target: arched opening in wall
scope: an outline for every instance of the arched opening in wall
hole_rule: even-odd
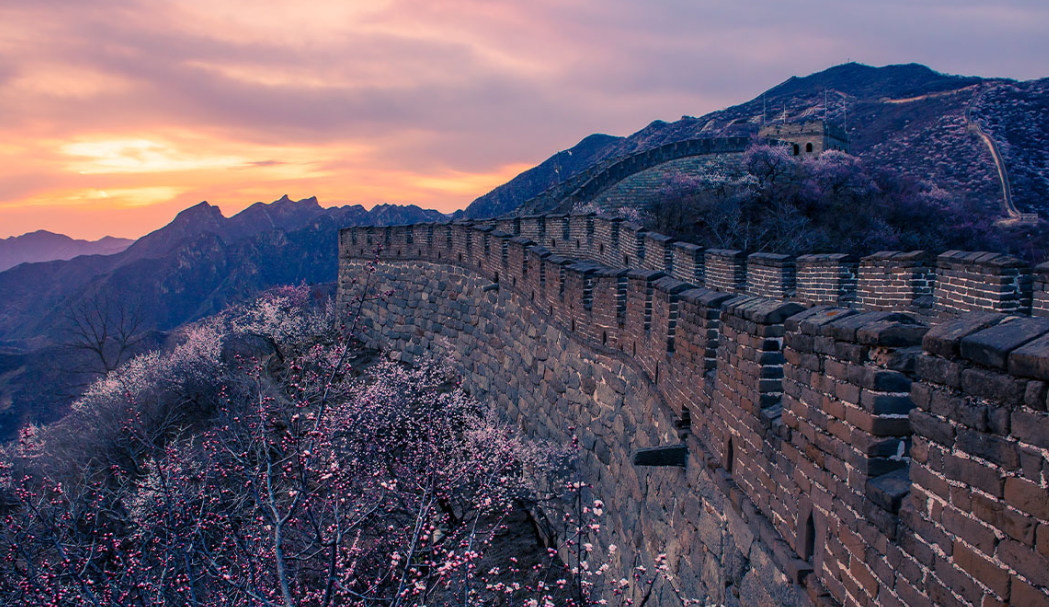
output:
[[[606,331],[602,331],[602,343],[603,345],[607,345],[607,333]]]
[[[494,282],[498,284],[500,281],[500,277],[499,272],[495,272],[494,278]]]
[[[629,267],[630,263],[630,259],[628,255],[624,255],[624,266]]]
[[[735,466],[734,442],[730,435],[727,439],[725,447],[725,459],[724,466],[726,471],[731,474],[734,472]]]
[[[632,347],[632,356],[636,356],[637,355],[636,342],[633,342]]]
[[[458,255],[458,261],[461,263],[463,260],[463,255],[464,254],[460,253]]]
[[[533,289],[531,292],[530,301],[534,301],[535,299],[535,292]]]
[[[800,154],[800,146],[797,144],[793,144],[793,155],[795,156],[799,156]]]
[[[656,363],[655,367],[654,378],[654,383],[658,384],[660,377],[660,367],[659,363]]]
[[[604,254],[604,245],[603,243],[599,243],[599,252],[600,254]]]
[[[580,249],[581,247],[581,242],[578,238],[575,243],[576,249]]]
[[[479,259],[477,262],[477,268],[481,269],[480,268],[482,267],[482,263]]]
[[[551,239],[551,248],[555,248],[556,246],[556,239]]]
[[[812,153],[813,151],[813,145],[810,141],[809,143],[806,143],[805,149],[806,153]]]
[[[398,249],[396,251],[396,256],[399,257],[401,256],[401,251],[402,250]]]
[[[571,331],[574,332],[576,331],[576,322],[574,318],[571,322]]]
[[[802,558],[807,561],[812,562],[815,550],[815,530],[814,513],[810,511],[805,521],[804,534],[804,540]]]

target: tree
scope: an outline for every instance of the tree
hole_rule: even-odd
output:
[[[92,361],[87,371],[99,376],[107,374],[117,368],[125,361],[142,338],[141,316],[137,307],[133,304],[123,300],[114,302],[106,295],[100,293],[71,305],[66,314],[69,334],[68,347],[87,353]]]
[[[390,362],[373,362],[352,338],[270,330],[284,356],[238,356],[226,348],[249,326],[253,335],[298,321],[272,311],[275,298],[310,305],[294,293],[277,293],[189,328],[174,351],[139,356],[91,387],[67,419],[52,427],[28,431],[3,460],[0,543],[0,600],[3,604],[152,605],[343,605],[473,604],[486,587],[478,582],[476,566],[509,511],[540,496],[536,480],[554,468],[559,453],[519,440],[488,408],[468,397],[447,368],[430,362],[414,369]],[[75,442],[67,440],[69,428],[81,429]],[[324,311],[299,309],[306,316]],[[284,319],[260,324],[260,318]]]

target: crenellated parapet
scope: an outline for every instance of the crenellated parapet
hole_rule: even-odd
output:
[[[386,227],[348,228],[342,236],[357,256],[367,256],[380,246],[384,257],[445,259],[474,256],[473,243],[483,244],[491,239],[522,237],[554,254],[587,260],[615,269],[635,268],[661,272],[694,286],[802,303],[839,305],[862,310],[905,310],[932,318],[972,311],[992,311],[1024,315],[1049,315],[1049,263],[1033,269],[1015,257],[996,253],[949,251],[937,255],[924,251],[885,251],[862,257],[830,253],[793,256],[722,249],[709,249],[676,240],[619,218],[595,214],[551,214],[482,220]]]
[[[467,370],[467,387],[500,403],[527,432],[567,441],[566,427],[577,428],[587,454],[585,471],[613,518],[601,542],[617,544],[624,562],[651,563],[656,554],[667,553],[681,593],[728,604],[901,605],[1049,605],[1049,264],[1032,269],[1011,257],[987,253],[884,252],[858,259],[839,254],[788,256],[710,249],[676,241],[619,219],[593,215],[548,215],[491,221],[345,229],[340,234],[340,306],[354,300],[354,275],[374,260],[382,290],[407,291],[368,308],[365,336],[408,358],[431,349],[444,351]],[[684,467],[669,470],[636,463],[635,453],[670,446],[688,450]],[[727,599],[728,586],[747,593],[738,560],[744,551],[751,566],[762,570],[767,596]]]

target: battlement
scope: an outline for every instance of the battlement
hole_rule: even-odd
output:
[[[937,255],[926,251],[880,252],[858,259],[840,253],[790,256],[719,249],[707,249],[682,242],[617,218],[594,214],[553,214],[474,221],[406,226],[347,228],[340,233],[340,250],[360,258],[369,257],[379,244],[383,258],[449,260],[472,259],[475,265],[483,262],[474,256],[473,242],[489,248],[494,240],[521,237],[555,255],[595,262],[610,268],[656,270],[695,286],[810,304],[840,305],[863,310],[907,310],[932,319],[975,310],[1049,316],[1049,263],[1032,268],[1017,258],[997,253],[950,251]]]
[[[468,387],[499,402],[524,429],[539,436],[568,441],[565,426],[576,426],[585,449],[584,469],[613,518],[603,542],[618,544],[626,559],[649,564],[656,553],[669,553],[679,589],[721,600],[740,545],[747,544],[753,568],[769,562],[782,575],[765,577],[777,604],[920,605],[1049,605],[1049,367],[1049,265],[1032,269],[1012,257],[988,253],[885,252],[857,259],[837,254],[787,256],[701,249],[618,219],[594,215],[549,215],[488,221],[345,229],[340,234],[339,306],[347,307],[361,284],[352,278],[376,258],[378,287],[396,294],[367,308],[366,338],[409,357],[439,348],[464,366]],[[667,444],[687,446],[687,465],[675,472],[634,467],[631,452]]]

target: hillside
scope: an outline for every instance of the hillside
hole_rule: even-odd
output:
[[[143,326],[163,331],[221,309],[226,304],[278,284],[334,281],[336,260],[332,256],[339,228],[347,226],[404,223],[439,219],[444,215],[412,206],[379,205],[367,212],[361,205],[322,208],[314,197],[293,202],[286,196],[270,204],[258,203],[227,219],[217,207],[204,202],[180,212],[170,224],[145,236],[118,254],[83,256],[72,260],[20,265],[0,274],[0,290],[7,295],[0,302],[0,343],[32,339],[61,340],[65,310],[97,293],[105,293],[110,300],[132,303],[144,313]]]
[[[107,236],[95,241],[77,239],[43,230],[6,238],[0,238],[0,272],[20,264],[56,260],[68,260],[78,256],[95,254],[104,255],[114,254],[126,249],[134,240]]]
[[[270,204],[258,203],[227,219],[218,208],[205,202],[183,211],[168,225],[143,237],[122,252],[112,255],[85,255],[71,260],[21,264],[0,274],[0,361],[0,441],[10,437],[12,431],[27,421],[45,422],[61,417],[71,399],[97,372],[97,362],[81,349],[68,347],[73,340],[72,313],[100,311],[108,317],[125,313],[133,318],[137,334],[145,338],[136,345],[139,350],[162,342],[164,332],[244,300],[275,285],[334,282],[337,263],[335,253],[338,229],[351,225],[397,224],[440,219],[442,214],[412,206],[379,205],[369,211],[360,206],[322,208],[315,198],[293,201],[285,197]]]
[[[571,150],[571,158],[589,158],[591,162],[564,162],[567,154],[562,152],[471,203],[461,216],[476,218],[500,215],[519,206],[554,186],[615,159],[672,142],[698,138],[756,135],[762,123],[824,118],[847,127],[852,152],[873,169],[889,169],[906,176],[927,180],[955,197],[967,199],[989,216],[1001,213],[1001,190],[992,157],[981,140],[967,126],[966,111],[971,105],[973,118],[994,140],[1004,155],[1013,186],[1014,201],[1021,211],[1049,214],[1049,83],[1049,79],[1022,82],[941,74],[918,64],[873,67],[850,62],[804,77],[793,77],[749,101],[699,117],[685,116],[674,122],[655,121],[628,137],[588,137]],[[543,204],[531,204],[520,211],[525,213],[551,209],[546,199]]]

